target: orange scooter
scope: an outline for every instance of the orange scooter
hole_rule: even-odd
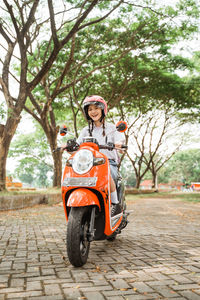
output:
[[[98,150],[103,149],[114,149],[115,145],[111,143],[104,145],[99,145],[96,139],[92,137],[86,137],[81,145],[78,145],[74,139],[68,140],[65,150],[72,153],[65,166],[62,182],[62,193],[63,203],[66,219],[68,221],[66,242],[67,246],[67,252],[70,263],[75,267],[79,267],[83,265],[87,262],[90,246],[90,242],[94,240],[114,240],[117,234],[120,234],[122,229],[128,224],[126,208],[122,178],[119,175],[117,187],[118,198],[122,208],[122,212],[112,217],[111,212],[110,187],[110,170],[109,161],[107,157]],[[116,124],[116,130],[122,132],[126,130],[127,126],[126,122],[121,121]],[[60,131],[61,136],[66,134],[67,128],[63,127]],[[121,149],[127,149],[127,146],[123,145]],[[62,149],[58,147],[56,150]]]

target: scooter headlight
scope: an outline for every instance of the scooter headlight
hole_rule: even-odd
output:
[[[83,149],[79,151],[74,155],[72,163],[72,167],[75,173],[82,174],[86,173],[92,168],[93,164],[93,153],[91,151],[84,149]]]

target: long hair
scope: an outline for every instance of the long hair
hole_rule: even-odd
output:
[[[92,134],[94,127],[94,122],[91,118],[88,122],[88,127],[89,135],[92,136]],[[103,136],[105,136],[105,119],[103,115],[100,120],[101,124],[102,122],[103,128]]]

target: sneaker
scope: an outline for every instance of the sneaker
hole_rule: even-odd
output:
[[[111,213],[111,217],[115,216],[116,215],[121,213],[122,211],[121,205],[119,203],[117,204],[112,204]]]

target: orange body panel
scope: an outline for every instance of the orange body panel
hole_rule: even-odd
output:
[[[72,207],[76,207],[93,205],[97,205],[99,208],[100,210],[100,206],[99,201],[97,197],[93,192],[88,189],[83,188],[79,188],[75,190],[70,194],[70,195],[67,202],[67,206]]]
[[[94,144],[93,148],[91,143],[85,143],[80,145],[80,149],[87,149],[93,152],[93,157],[102,157],[105,159],[105,163],[100,165],[94,166],[86,173],[81,175],[75,173],[71,167],[66,166],[63,174],[62,189],[63,207],[64,207],[66,219],[68,220],[68,215],[69,209],[66,207],[77,206],[81,206],[96,205],[101,209],[100,201],[96,195],[92,192],[93,188],[94,190],[101,194],[104,203],[103,204],[105,208],[105,226],[104,233],[108,236],[112,234],[117,228],[120,224],[122,219],[122,215],[113,227],[113,229],[111,225],[111,212],[110,189],[110,170],[108,158],[102,153],[98,151],[98,146]],[[87,178],[96,178],[96,185],[91,187],[78,186],[65,186],[63,181],[67,178],[74,178],[78,179]],[[73,158],[74,154],[73,155],[69,158]]]

